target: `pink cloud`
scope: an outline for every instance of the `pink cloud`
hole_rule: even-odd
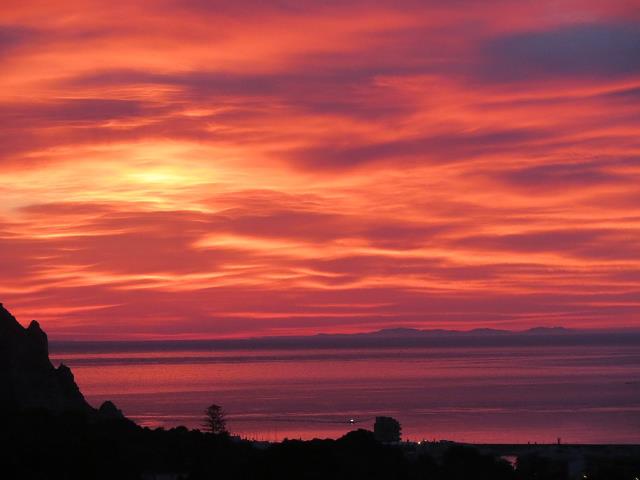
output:
[[[0,199],[0,299],[22,318],[40,318],[54,337],[158,337],[236,336],[327,331],[358,331],[389,326],[469,328],[496,325],[522,328],[539,325],[635,326],[640,304],[638,293],[640,211],[636,186],[640,180],[639,63],[634,56],[640,12],[629,3],[477,2],[305,2],[109,2],[108,6],[77,0],[54,6],[41,2],[9,2],[0,14],[0,122]]]

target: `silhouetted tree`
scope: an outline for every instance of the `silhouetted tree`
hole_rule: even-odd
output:
[[[388,443],[399,442],[401,438],[401,425],[397,420],[391,417],[380,416],[376,418],[374,426],[374,433],[377,440],[384,443]]]
[[[226,426],[226,418],[225,413],[221,406],[215,404],[211,404],[205,411],[204,427],[211,433],[216,434],[227,434],[228,432]]]

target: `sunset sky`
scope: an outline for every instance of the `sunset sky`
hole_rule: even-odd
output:
[[[36,317],[53,338],[197,338],[365,331],[389,327],[469,329],[479,327],[521,329],[537,326],[620,328],[640,325],[640,4],[637,0],[433,1],[216,1],[192,0],[102,1],[2,0],[0,18],[0,300],[24,323]]]

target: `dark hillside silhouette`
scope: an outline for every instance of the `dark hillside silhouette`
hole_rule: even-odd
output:
[[[3,393],[0,399],[2,410],[42,408],[56,412],[70,411],[93,412],[92,407],[87,403],[75,382],[71,370],[63,364],[56,369],[49,360],[47,336],[37,321],[32,321],[25,330],[12,315],[0,303],[0,383]]]

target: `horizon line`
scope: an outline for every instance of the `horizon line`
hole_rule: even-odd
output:
[[[304,334],[276,334],[256,336],[215,336],[203,338],[198,334],[173,334],[164,336],[140,334],[129,334],[125,337],[87,337],[75,339],[70,336],[56,336],[49,339],[51,344],[79,343],[175,343],[188,342],[193,343],[277,340],[282,339],[320,339],[330,337],[344,338],[349,337],[360,337],[368,335],[385,334],[391,336],[395,333],[437,334],[462,335],[476,334],[485,336],[498,335],[511,335],[560,334],[622,334],[627,333],[640,334],[640,328],[634,327],[599,328],[575,328],[560,326],[536,326],[524,329],[504,329],[488,327],[480,327],[469,329],[422,328],[406,327],[391,327],[372,330],[365,330],[345,333],[333,331]]]

